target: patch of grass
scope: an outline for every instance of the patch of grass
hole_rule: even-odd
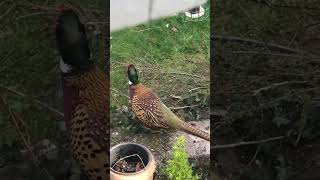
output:
[[[191,89],[198,86],[204,86],[209,87],[209,71],[209,43],[210,37],[209,18],[208,13],[198,21],[192,21],[181,13],[175,16],[153,21],[148,24],[141,25],[116,32],[111,34],[111,80],[112,92],[111,105],[118,107],[128,104],[128,88],[126,72],[126,64],[135,64],[139,71],[141,82],[146,85],[155,90],[158,95],[164,99],[171,94],[179,95],[187,93]],[[170,72],[182,73],[201,76],[203,78],[197,78],[187,75],[165,74]],[[205,7],[207,13],[210,11],[208,3]]]

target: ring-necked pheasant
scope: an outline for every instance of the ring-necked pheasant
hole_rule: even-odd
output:
[[[196,136],[206,140],[210,142],[210,137],[209,133],[203,131],[189,124],[182,120],[173,113],[160,99],[153,91],[145,86],[139,82],[137,71],[132,64],[128,66],[127,72],[129,81],[129,90],[132,109],[136,116],[138,120],[139,120],[145,125],[152,128],[174,128]]]
[[[78,16],[73,10],[67,9],[61,9],[56,24],[56,34],[57,44],[61,57],[60,64],[60,68],[62,72],[64,103],[64,115],[67,131],[68,141],[72,151],[86,174],[90,180],[104,180],[109,179],[110,170],[109,157],[109,146],[110,142],[109,135],[109,98],[108,91],[109,83],[107,79],[107,75],[102,72],[94,63],[90,58],[90,53],[84,25],[80,21]]]

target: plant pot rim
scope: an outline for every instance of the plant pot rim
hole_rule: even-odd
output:
[[[135,145],[139,146],[147,152],[149,159],[148,164],[145,166],[146,167],[137,172],[131,173],[127,173],[119,172],[110,167],[110,171],[116,174],[129,176],[133,175],[132,176],[140,174],[144,172],[145,172],[146,169],[150,168],[151,165],[152,167],[152,163],[155,163],[154,156],[153,156],[151,151],[148,148],[141,144],[129,142],[123,142],[125,143],[121,143],[114,146],[110,149],[110,156],[112,152],[112,151],[117,148],[121,146],[130,144],[131,145]]]

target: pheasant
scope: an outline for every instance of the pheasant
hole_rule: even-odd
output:
[[[173,113],[160,99],[153,91],[145,86],[139,82],[137,71],[132,64],[128,66],[127,72],[129,83],[129,90],[131,105],[132,109],[138,120],[148,127],[153,128],[172,128],[183,131],[189,134],[199,137],[208,141],[210,141],[210,137],[209,133],[203,131],[189,124],[182,120]]]
[[[60,9],[56,24],[56,32],[57,46],[61,56],[60,63],[60,68],[62,72],[62,78],[64,102],[64,117],[66,126],[69,145],[81,167],[90,180],[104,180],[109,179],[110,170],[109,157],[109,146],[110,142],[109,125],[109,97],[108,92],[109,83],[106,76],[94,63],[90,58],[90,53],[84,25],[80,21],[75,11],[68,9]]]

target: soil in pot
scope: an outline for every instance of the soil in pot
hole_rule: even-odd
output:
[[[143,162],[139,156],[140,155],[134,154],[136,155],[131,155],[124,158],[121,158],[118,160],[112,165],[112,169],[118,172],[125,173],[133,173],[141,171],[145,167]]]

